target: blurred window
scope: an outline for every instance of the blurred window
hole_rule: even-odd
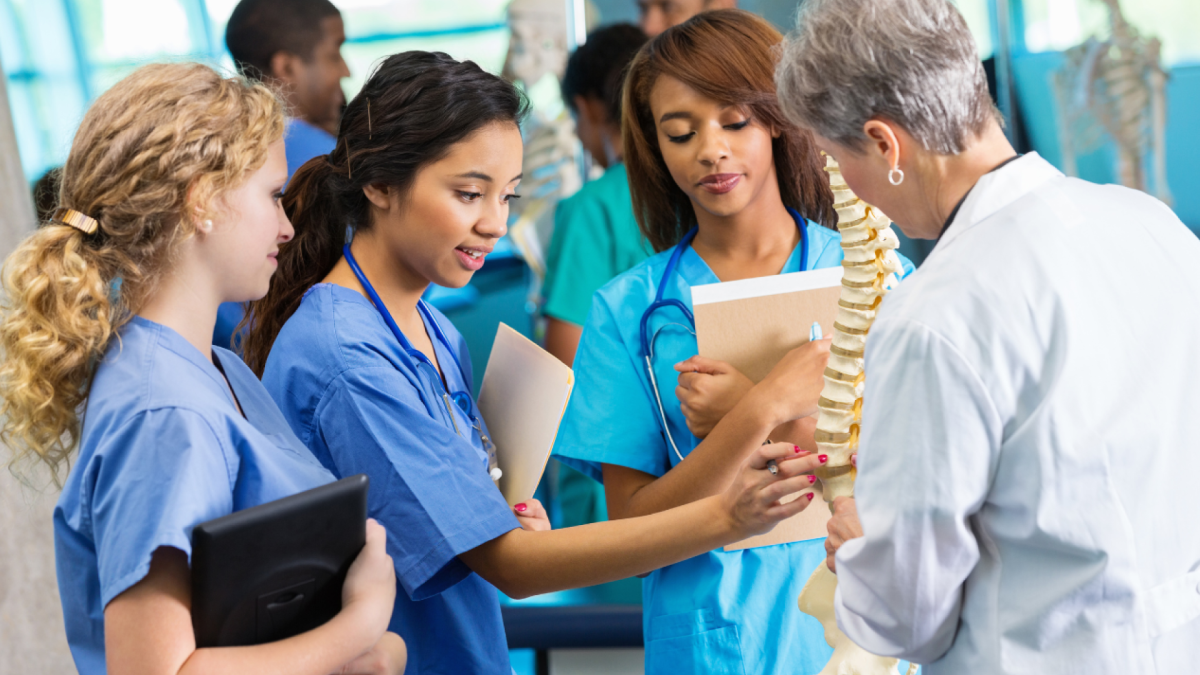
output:
[[[93,98],[144,63],[165,60],[198,60],[232,72],[232,62],[224,46],[225,23],[239,0],[0,0],[0,51],[25,174],[31,182],[65,160],[78,122]],[[490,72],[500,73],[509,41],[504,12],[509,0],[332,0],[342,13],[348,39],[342,51],[353,75],[342,83],[348,97],[356,94],[375,63],[389,54],[415,49],[443,51],[456,58],[473,60]]]
[[[1064,50],[1079,44],[1093,35],[1105,40],[1109,34],[1108,11],[1103,0],[1022,0],[1025,48],[1031,52],[1056,51]],[[1168,66],[1188,62],[1200,61],[1200,41],[1195,38],[1200,25],[1200,3],[1196,0],[1126,0],[1120,4],[1124,16],[1143,36],[1160,38],[1163,45],[1163,63]]]

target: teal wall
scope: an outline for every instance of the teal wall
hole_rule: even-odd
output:
[[[1200,182],[1200,127],[1195,123],[1200,116],[1200,64],[1177,66],[1171,69],[1167,90],[1168,112],[1166,140],[1167,175],[1176,213],[1195,232],[1200,233]],[[1061,156],[1057,124],[1058,108],[1051,87],[1050,75],[1063,63],[1063,53],[1050,52],[1015,56],[1014,61],[1014,78],[1019,104],[1032,148],[1049,161],[1061,168]],[[1115,183],[1115,150],[1110,143],[1088,154],[1076,158],[1079,177],[1098,183]]]

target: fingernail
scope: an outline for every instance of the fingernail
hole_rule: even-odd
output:
[[[807,497],[810,502],[813,500],[815,493],[811,493],[811,492],[807,494]]]
[[[520,503],[516,505],[515,504],[514,509],[519,512],[523,512],[527,510],[527,505],[523,503]]]
[[[821,464],[826,463],[828,459],[827,455],[822,454],[818,456],[818,459]]]
[[[817,479],[816,478],[815,476],[810,475],[809,478],[810,484],[811,484],[815,483]]]
[[[794,447],[794,452],[796,453],[800,453],[802,450],[800,446],[796,445]]]

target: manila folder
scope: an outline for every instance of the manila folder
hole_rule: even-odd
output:
[[[715,284],[694,286],[692,290],[699,355],[728,362],[756,383],[762,380],[788,351],[807,342],[812,324],[818,322],[824,335],[831,335],[836,316],[842,271],[840,267],[786,274]],[[826,536],[826,524],[831,514],[821,503],[821,495],[818,489],[811,505],[799,514],[779,523],[770,532],[724,547],[728,551],[802,541]]]
[[[511,506],[532,498],[548,461],[574,382],[572,369],[507,325],[500,323],[479,393],[478,406],[496,449],[498,465],[502,472],[498,487]]]

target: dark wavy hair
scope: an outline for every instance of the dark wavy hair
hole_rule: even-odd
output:
[[[329,274],[341,257],[347,229],[360,230],[371,228],[369,202],[363,191],[367,185],[385,185],[403,192],[410,188],[420,170],[444,157],[451,147],[487,125],[498,122],[520,123],[528,112],[528,100],[510,84],[469,61],[460,62],[441,52],[410,51],[388,57],[379,65],[346,108],[333,153],[312,159],[295,172],[284,194],[283,206],[295,229],[295,238],[280,248],[279,265],[267,296],[252,304],[243,325],[250,326],[243,345],[245,362],[261,377],[272,344],[288,318],[296,311],[306,290]]]
[[[624,87],[622,130],[625,160],[635,214],[642,231],[657,252],[675,245],[696,220],[692,203],[671,177],[658,147],[657,132],[649,101],[652,89],[659,76],[672,76],[711,100],[743,107],[763,123],[782,132],[771,144],[782,201],[801,215],[831,229],[836,222],[832,193],[811,133],[792,124],[783,113],[776,94],[774,72],[782,35],[763,18],[742,10],[731,9],[705,12],[665,31],[645,45],[631,63]]]

